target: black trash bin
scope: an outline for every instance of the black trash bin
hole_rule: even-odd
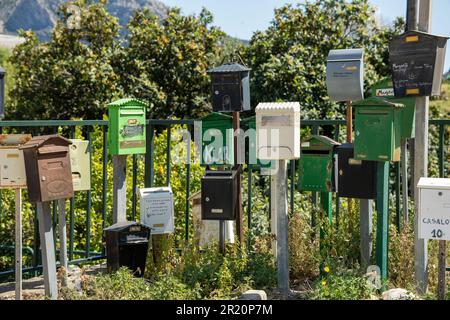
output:
[[[151,232],[149,228],[137,222],[121,222],[104,229],[104,235],[106,242],[107,266],[109,272],[117,271],[120,267],[125,266],[129,268],[133,272],[136,277],[142,277],[145,271],[145,267],[148,248],[148,244]]]

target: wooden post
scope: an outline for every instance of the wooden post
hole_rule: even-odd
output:
[[[61,285],[64,287],[67,286],[68,259],[67,258],[67,242],[66,219],[66,201],[67,200],[63,199],[58,200],[59,224],[59,229],[60,251],[59,258],[61,267],[64,268],[64,272]]]
[[[365,271],[370,264],[372,249],[372,225],[373,217],[372,200],[364,199],[360,199],[360,243],[361,265]]]
[[[425,294],[427,289],[428,281],[428,255],[427,240],[418,238],[419,195],[417,185],[421,177],[428,177],[428,155],[429,97],[419,97],[416,101],[415,143],[414,179],[415,217],[415,269],[416,289],[419,294]],[[418,12],[418,30],[424,32],[429,32],[431,24],[431,14],[432,0],[420,0],[420,6]],[[411,4],[417,12],[417,2],[411,0]],[[414,11],[413,7],[410,11]]]
[[[439,269],[438,276],[438,299],[441,300],[445,300],[446,298],[446,242],[445,240],[441,240],[440,242],[439,240],[439,252],[438,271]]]
[[[236,217],[236,228],[239,242],[239,246],[241,246],[243,242],[243,213],[242,202],[241,179],[241,164],[238,163],[239,159],[238,152],[240,149],[238,146],[239,138],[236,134],[240,128],[240,112],[233,112],[233,119],[234,141],[234,161],[235,169],[238,170],[238,175],[237,179],[238,179],[237,185],[238,191],[238,203]]]
[[[113,175],[114,173],[113,182],[113,224],[120,222],[127,222],[126,211],[126,165],[127,155],[113,155]]]
[[[409,212],[408,203],[409,201],[408,190],[408,141],[406,138],[402,143],[401,148],[401,166],[402,188],[402,196],[403,203],[402,207],[403,209],[403,214],[404,224],[405,226],[409,226]]]
[[[348,143],[352,143],[353,141],[353,130],[352,132],[353,124],[353,120],[352,103],[353,102],[349,101],[346,103],[347,109],[346,117],[347,135],[347,141]]]
[[[377,180],[377,222],[376,255],[376,262],[381,271],[381,279],[383,282],[387,280],[388,274],[388,242],[389,220],[388,186],[389,180],[389,162],[377,162],[378,167]]]
[[[22,220],[21,216],[22,206],[22,198],[21,193],[22,193],[20,188],[15,189],[15,300],[22,300]]]
[[[37,209],[39,224],[39,228],[41,248],[44,278],[45,290],[45,295],[52,300],[56,300],[58,296],[57,283],[56,270],[55,251],[53,233],[53,227],[51,217],[50,202],[37,202]]]

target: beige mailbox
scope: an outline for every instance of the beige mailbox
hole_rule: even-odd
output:
[[[74,191],[87,191],[91,189],[91,179],[90,156],[90,142],[88,141],[77,139],[73,139],[69,141],[73,142],[69,147],[70,152],[70,156],[72,175],[73,187]]]
[[[19,146],[32,139],[31,135],[23,134],[12,134],[8,135],[0,135],[0,188],[6,189],[7,188],[27,188],[25,166],[24,159],[22,150],[19,150]]]
[[[174,232],[174,196],[171,187],[161,187],[159,188],[148,188],[139,190],[140,196],[140,215],[141,223],[151,229],[151,234],[169,234]]]
[[[257,150],[258,158],[264,160],[288,160],[300,158],[300,104],[297,102],[289,102],[285,103],[260,103],[256,109]]]

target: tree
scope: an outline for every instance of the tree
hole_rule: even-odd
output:
[[[343,117],[344,113],[342,107],[330,101],[327,95],[326,86],[326,59],[330,49],[365,48],[366,89],[381,77],[388,75],[388,40],[392,34],[400,33],[403,29],[403,21],[397,21],[393,27],[381,27],[375,17],[375,11],[368,0],[354,0],[350,2],[343,0],[325,0],[312,2],[308,1],[297,6],[287,5],[275,11],[275,17],[269,29],[254,34],[244,56],[252,68],[252,99],[255,103],[265,101],[290,100],[298,101],[302,104],[305,118],[326,118]]]
[[[118,19],[110,15],[105,8],[106,1],[102,0],[98,3],[91,3],[85,0],[78,0],[61,5],[59,14],[62,18],[57,24],[53,31],[51,41],[40,44],[34,32],[21,30],[20,35],[26,39],[24,43],[19,45],[14,49],[11,61],[16,71],[15,76],[16,83],[10,94],[13,101],[12,110],[7,116],[14,119],[69,119],[73,118],[96,119],[101,119],[106,110],[105,105],[115,96],[121,93],[120,77],[115,68],[115,62],[121,50],[120,43],[116,40],[119,34],[119,27]],[[77,5],[80,9],[80,28],[72,28],[71,24],[67,23],[71,14],[67,4]]]
[[[151,106],[151,117],[156,118],[165,118],[169,117],[188,118],[199,116],[207,109],[210,98],[210,81],[206,72],[217,59],[219,52],[219,41],[224,35],[218,28],[210,26],[213,20],[211,13],[205,9],[198,15],[182,16],[179,9],[171,9],[166,19],[161,22],[149,10],[137,11],[128,26],[129,31],[128,46],[123,53],[122,73],[127,75],[123,80],[125,91],[131,93],[136,97],[147,101]]]

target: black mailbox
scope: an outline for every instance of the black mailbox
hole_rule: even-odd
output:
[[[215,112],[237,112],[250,110],[250,69],[237,63],[230,63],[208,70],[211,77],[213,94],[212,103],[214,113]]]
[[[135,276],[140,277],[144,276],[148,245],[150,234],[150,228],[136,222],[121,222],[104,229],[104,235],[106,242],[107,264],[108,271],[111,272],[117,271],[120,267],[125,266],[129,268],[133,272]]]
[[[377,180],[377,162],[373,161],[363,161],[354,159],[354,145],[348,143],[335,148],[338,156],[337,166],[338,178],[338,195],[344,198],[367,199],[375,199],[377,195],[377,188],[376,184]]]
[[[390,62],[394,87],[395,97],[399,98],[409,96],[435,96],[440,95],[443,71],[444,67],[446,46],[448,38],[415,31],[409,31],[401,35],[393,37],[389,44]]]
[[[5,92],[5,77],[6,73],[4,69],[1,66],[0,68],[0,119],[2,119],[4,118],[4,114]]]
[[[239,175],[236,170],[226,171],[211,171],[207,170],[201,181],[201,187],[202,191],[201,195],[202,199],[202,220],[236,220],[236,213],[238,202],[238,183]]]

